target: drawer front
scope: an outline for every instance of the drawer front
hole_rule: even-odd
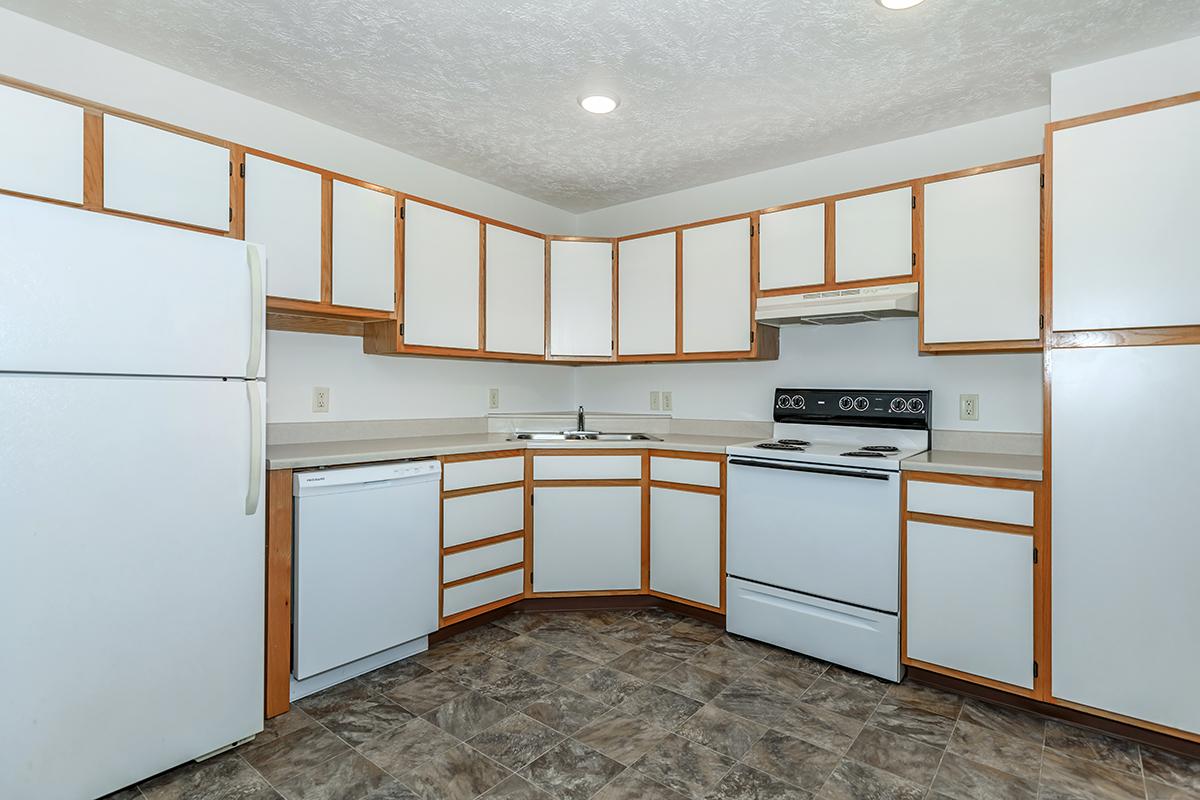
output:
[[[524,529],[524,488],[516,487],[511,489],[443,499],[443,546],[448,547]]]
[[[524,538],[517,538],[470,550],[444,556],[443,561],[443,582],[447,583],[502,567],[522,562],[524,558]]]
[[[652,480],[704,486],[716,488],[720,486],[720,462],[704,460],[652,456],[650,470]]]
[[[1029,490],[1010,489],[910,480],[907,485],[907,511],[1027,526],[1034,525],[1034,493]]]
[[[520,569],[443,590],[443,617],[448,617],[505,598],[522,594],[524,589],[524,569]]]
[[[594,456],[534,456],[534,480],[544,480],[640,479],[642,457],[637,455],[623,455],[617,456],[598,455]]]
[[[498,458],[491,458],[469,461],[456,461],[446,462],[443,466],[443,487],[446,491],[519,481],[524,480],[524,458],[520,456]]]

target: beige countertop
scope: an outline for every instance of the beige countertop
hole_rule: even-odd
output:
[[[545,441],[510,441],[506,433],[476,433],[320,442],[267,445],[268,469],[295,469],[418,458],[442,455],[518,449],[650,449],[721,453],[729,446],[741,444],[761,438],[713,436],[689,434],[662,434],[659,441],[611,442]]]
[[[1038,481],[1043,479],[1042,456],[1030,455],[944,450],[934,449],[903,460],[901,469],[908,470]]]

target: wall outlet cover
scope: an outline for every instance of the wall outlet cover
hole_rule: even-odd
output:
[[[960,420],[969,421],[978,421],[979,417],[979,394],[960,394]]]
[[[327,413],[330,409],[330,387],[313,387],[312,394],[312,411],[316,413]]]
[[[669,391],[662,391],[662,411],[672,411],[673,409],[672,393]]]
[[[490,388],[488,392],[488,405],[489,409],[498,409],[500,406],[500,401],[499,388]]]
[[[650,410],[657,411],[661,409],[660,400],[660,391],[650,391]]]

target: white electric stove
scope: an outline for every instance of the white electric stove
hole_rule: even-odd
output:
[[[774,439],[728,449],[727,564],[727,626],[730,631],[895,681],[903,677],[899,657],[899,582],[900,462],[929,448],[931,403],[930,391],[776,389]]]

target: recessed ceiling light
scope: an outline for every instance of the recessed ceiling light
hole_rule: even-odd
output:
[[[891,10],[902,10],[914,7],[925,0],[876,0],[883,8]]]
[[[611,112],[619,105],[619,101],[615,98],[605,95],[589,95],[579,99],[579,103],[584,110],[596,114],[606,114]]]

